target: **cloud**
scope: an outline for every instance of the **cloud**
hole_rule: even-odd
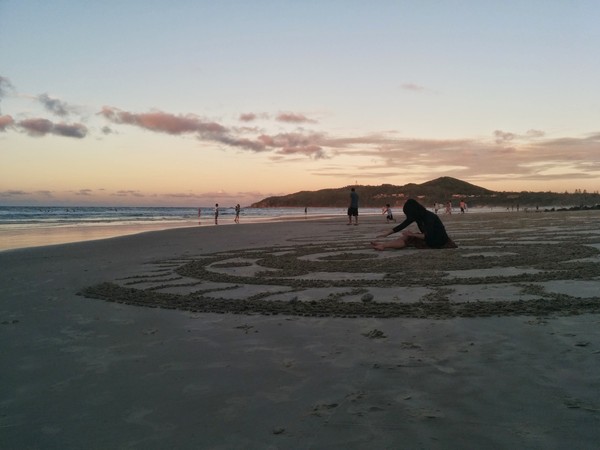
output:
[[[199,194],[187,192],[188,193],[170,193],[163,195],[168,198],[185,199],[209,199],[223,201],[236,199],[240,195],[222,191],[215,191],[213,192],[204,192]]]
[[[190,199],[195,199],[203,197],[204,196],[192,193],[168,193],[170,194],[165,194],[165,197],[179,198]]]
[[[598,166],[592,167],[587,163],[597,161],[600,157],[600,133],[580,138],[544,139],[545,133],[540,130],[530,129],[521,134],[497,129],[492,133],[492,139],[419,139],[407,137],[399,137],[394,133],[373,133],[356,136],[333,136],[326,133],[302,130],[292,133],[271,134],[252,129],[229,129],[223,126],[206,127],[210,122],[202,121],[195,116],[175,116],[167,113],[133,114],[110,108],[104,110],[104,115],[115,122],[129,124],[164,133],[196,133],[199,139],[256,152],[270,152],[272,160],[294,161],[295,156],[309,157],[317,160],[336,157],[350,157],[370,158],[374,165],[367,168],[363,164],[334,170],[322,169],[316,174],[324,176],[337,176],[347,170],[347,175],[351,178],[365,177],[382,179],[404,177],[412,179],[429,177],[433,174],[466,177],[474,180],[480,173],[488,179],[499,178],[504,174],[513,179],[544,177],[548,179],[559,179],[563,173],[598,174]],[[311,120],[300,114],[280,113],[276,120],[292,123],[300,123]],[[527,163],[540,160],[552,162],[548,165],[559,168],[550,170],[548,166],[532,166]],[[240,115],[240,120],[254,121],[259,115],[252,113]],[[421,88],[417,86],[405,86],[412,89]]]
[[[247,113],[241,113],[237,119],[243,122],[252,122],[261,119],[270,119],[270,115],[266,113],[255,113],[251,112]]]
[[[46,110],[58,116],[63,117],[68,116],[71,112],[75,109],[66,103],[58,99],[49,97],[49,95],[44,93],[37,96],[37,100],[43,105]]]
[[[104,117],[113,123],[137,126],[151,131],[175,135],[188,134],[196,134],[199,139],[257,152],[274,151],[282,155],[303,154],[317,159],[326,157],[323,149],[316,141],[320,138],[315,134],[292,133],[273,136],[263,135],[252,138],[246,137],[238,130],[227,128],[217,123],[204,121],[193,115],[175,115],[163,112],[141,113],[133,113],[124,111],[111,107],[104,107],[100,113]],[[303,116],[295,116],[296,121],[309,121]]]
[[[253,139],[228,136],[226,135],[218,137],[217,141],[221,143],[236,147],[239,147],[257,152],[263,152],[270,151],[282,155],[288,155],[301,154],[316,159],[326,158],[326,152],[319,143],[323,138],[320,134],[312,133],[296,132],[298,133],[285,133],[272,136],[266,134],[262,134]]]
[[[75,195],[80,196],[92,196],[93,194],[93,190],[89,189],[80,189],[80,190],[75,192]]]
[[[319,133],[309,133],[298,132],[294,133],[284,133],[271,136],[264,134],[258,137],[258,141],[262,143],[265,147],[273,150],[280,155],[287,155],[302,154],[317,159],[325,158],[326,155],[321,143],[324,139],[323,135]]]
[[[0,191],[0,197],[6,197],[4,198],[15,197],[19,197],[27,195],[29,195],[29,192],[24,191],[20,190],[9,190],[5,191]]]
[[[316,121],[308,118],[305,115],[296,113],[286,112],[282,112],[284,113],[279,113],[276,117],[276,121],[291,123],[316,123]]]
[[[545,132],[540,130],[530,129],[521,135],[511,132],[505,132],[501,130],[494,130],[495,142],[498,144],[504,144],[511,141],[516,140],[530,140],[540,138],[545,136]]]
[[[411,91],[416,92],[426,91],[426,87],[413,83],[408,82],[410,83],[403,83],[401,86],[402,89]]]
[[[199,140],[242,150],[269,153],[271,160],[299,161],[307,157],[317,160],[345,158],[341,168],[320,168],[317,174],[321,176],[338,176],[346,171],[350,178],[426,178],[432,174],[465,177],[474,181],[476,177],[501,178],[503,174],[512,179],[558,179],[566,174],[582,176],[600,176],[600,133],[591,134],[582,138],[565,137],[558,139],[547,139],[544,131],[532,128],[520,133],[497,129],[486,139],[421,139],[401,136],[394,132],[382,132],[351,136],[333,134],[300,128],[290,133],[271,133],[260,127],[228,127],[220,123],[202,118],[194,114],[173,114],[162,111],[139,113],[125,111],[114,107],[106,106],[98,114],[110,123],[98,130],[104,134],[114,133],[118,125],[128,125],[154,132],[177,136],[193,136]],[[15,123],[11,116],[0,116],[0,131],[5,131],[10,127],[19,128],[33,136],[56,135],[79,138],[85,137],[89,130],[82,124],[55,123],[45,118],[30,118]],[[298,124],[318,123],[301,113],[283,112],[270,116],[263,113],[248,112],[238,115],[239,122],[252,122],[266,117],[281,123]],[[38,97],[53,114],[69,113],[69,105],[44,95]],[[427,88],[411,83],[404,83],[402,89],[421,92]],[[114,195],[127,196],[143,195],[135,191],[120,191]],[[2,77],[1,88],[7,89],[7,81]],[[196,198],[196,194],[173,194]],[[369,167],[365,167],[365,160],[372,163]],[[351,157],[358,161],[353,167]],[[543,165],[531,164],[543,160]]]
[[[116,196],[125,197],[129,196],[138,197],[144,197],[146,196],[142,193],[136,190],[119,190],[112,195]]]
[[[52,133],[59,136],[79,138],[80,139],[85,137],[87,133],[87,128],[82,124],[67,124],[61,123],[59,124],[55,124]]]
[[[62,123],[56,124],[47,119],[41,118],[32,118],[19,121],[17,125],[31,136],[36,137],[41,137],[50,134],[66,137],[83,138],[87,135],[87,128],[82,124],[70,124]]]
[[[239,115],[239,120],[245,122],[249,122],[253,121],[257,119],[257,115],[254,113],[243,113]]]
[[[53,124],[50,120],[42,118],[35,118],[31,119],[24,119],[17,124],[22,128],[31,136],[43,136],[51,132],[53,128]]]
[[[545,132],[539,130],[531,129],[526,132],[526,136],[532,138],[539,138],[545,136]]]
[[[506,132],[499,130],[495,130],[494,133],[495,138],[495,142],[498,144],[502,144],[512,140],[516,137],[514,133]]]
[[[12,84],[8,78],[1,76],[0,77],[0,102],[7,95],[8,91],[10,91],[14,90],[14,88]]]
[[[253,140],[246,138],[240,138],[224,135],[214,139],[217,142],[231,146],[251,150],[255,152],[261,152],[266,150],[266,146],[259,140]]]
[[[14,119],[9,115],[3,115],[5,116],[0,116],[0,132],[4,132],[5,131],[10,127],[12,127],[14,123]]]
[[[317,176],[344,177],[350,180],[359,179],[378,179],[384,182],[405,182],[430,179],[434,176],[452,176],[476,182],[511,180],[524,181],[583,179],[600,177],[600,132],[577,138],[542,139],[542,132],[518,134],[495,130],[494,139],[458,139],[454,140],[401,138],[391,137],[384,134],[373,134],[355,137],[325,138],[318,142],[326,149],[333,149],[333,155],[344,156],[344,165],[319,166],[312,173]],[[350,158],[361,158],[355,165]],[[371,161],[370,165],[364,165],[365,157]],[[535,139],[531,136],[541,136]]]
[[[206,122],[193,115],[176,115],[165,113],[160,111],[147,113],[138,114],[124,111],[110,107],[103,107],[100,114],[108,120],[117,124],[123,124],[134,125],[152,131],[176,135],[193,133],[197,133],[203,136],[219,135],[227,132],[227,128],[215,122]]]
[[[1,76],[0,77],[0,99],[1,99],[5,96],[8,91],[13,90],[14,90],[14,88],[12,84],[8,78]]]

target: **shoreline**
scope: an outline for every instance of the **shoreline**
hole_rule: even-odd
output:
[[[314,220],[326,219],[336,217],[331,215],[299,217],[294,216],[274,217],[262,217],[244,218],[243,222],[235,223],[232,218],[222,219],[217,226],[209,219],[202,220],[200,224],[195,221],[164,221],[152,223],[87,224],[67,224],[31,227],[27,228],[9,227],[3,228],[0,237],[0,253],[6,251],[49,246],[107,239],[155,231],[161,231],[182,228],[194,228],[222,226],[239,226],[257,223]]]
[[[214,225],[214,218],[207,216],[202,218],[201,223],[196,220],[166,220],[154,222],[118,223],[109,222],[105,223],[95,223],[85,222],[69,224],[55,224],[27,226],[16,224],[10,224],[0,225],[0,253],[7,251],[22,249],[89,241],[99,240],[148,232],[181,228],[189,228],[240,225],[256,223],[271,223],[293,221],[339,219],[343,221],[347,217],[344,213],[334,214],[330,213],[314,214],[307,215],[299,214],[268,217],[243,217],[239,224],[234,223],[232,215],[223,216],[220,220],[218,225]],[[490,214],[516,214],[570,212],[577,211],[572,209],[530,211],[498,210],[483,208],[475,208],[467,211],[465,215]],[[366,213],[362,213],[360,217],[382,217],[378,210],[369,207]],[[403,220],[403,215],[400,209],[394,212],[398,223]],[[442,218],[462,214],[456,210],[450,216],[440,211],[438,215]]]

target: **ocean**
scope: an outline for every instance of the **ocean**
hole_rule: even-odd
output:
[[[206,207],[198,208],[164,207],[80,207],[0,206],[0,251],[21,248],[82,241],[132,234],[147,231],[190,226],[214,226],[214,207]],[[240,224],[265,221],[305,219],[305,208],[242,208],[240,215]],[[346,216],[346,208],[308,208],[306,217]],[[219,217],[218,226],[235,224],[235,207],[224,207],[219,209]],[[360,214],[381,214],[381,210],[376,208],[362,208]]]

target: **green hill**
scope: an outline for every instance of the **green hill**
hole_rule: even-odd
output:
[[[360,207],[381,207],[387,203],[395,207],[402,206],[408,197],[417,199],[426,206],[430,206],[434,203],[445,203],[452,200],[456,206],[461,199],[465,200],[470,207],[515,207],[530,208],[537,207],[594,206],[600,204],[600,194],[596,193],[578,192],[572,194],[566,193],[561,194],[550,192],[497,192],[451,177],[442,177],[420,184],[410,183],[402,186],[383,184],[378,186],[362,185],[348,186],[311,191],[303,191],[283,196],[275,196],[266,198],[251,205],[251,207],[348,207],[350,187],[354,187],[359,195],[360,199]]]

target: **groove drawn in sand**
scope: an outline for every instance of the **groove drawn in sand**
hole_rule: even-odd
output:
[[[445,318],[502,315],[524,315],[542,317],[554,314],[600,313],[600,240],[594,220],[583,221],[577,216],[542,220],[537,217],[503,225],[503,229],[486,229],[486,221],[457,223],[451,233],[460,246],[457,250],[413,250],[374,252],[368,248],[369,230],[355,236],[353,241],[311,241],[298,239],[279,246],[205,254],[195,257],[156,261],[141,268],[138,274],[92,286],[80,292],[87,297],[141,306],[188,310],[195,312],[304,316]]]

